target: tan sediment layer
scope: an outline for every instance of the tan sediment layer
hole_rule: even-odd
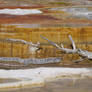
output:
[[[7,38],[14,38],[18,39],[17,38],[26,40],[27,41],[31,41],[35,42],[39,40],[40,42],[44,43],[47,42],[40,38],[40,35],[42,35],[55,42],[61,42],[68,41],[69,38],[67,37],[69,34],[72,35],[73,38],[75,42],[81,42],[86,40],[89,41],[87,42],[92,41],[91,36],[92,38],[92,34],[91,30],[92,32],[92,27],[48,27],[44,28],[46,27],[42,28],[41,27],[35,28],[30,28],[31,26],[31,24],[28,25],[30,27],[26,28],[25,29],[26,24],[25,26],[24,24],[21,29],[21,25],[18,25],[18,27],[11,25],[7,26],[6,24],[6,26],[2,26],[1,24],[0,29],[0,39],[4,38],[2,39],[6,38],[7,35]],[[24,26],[24,29],[23,27]],[[13,34],[15,35],[12,35]]]
[[[77,47],[82,49],[86,49],[87,50],[92,51],[92,27],[65,27],[59,28],[61,27],[56,28],[52,27],[54,28],[18,28],[14,26],[1,26],[0,29],[1,30],[0,33],[0,39],[12,38],[16,39],[20,39],[28,41],[33,41],[31,42],[36,43],[38,40],[41,44],[41,48],[42,46],[46,52],[47,47],[48,48],[53,49],[54,47],[50,45],[47,41],[43,40],[40,36],[41,35],[46,37],[50,40],[59,44],[62,42],[62,44],[63,42],[65,47],[70,48],[70,45],[71,43],[68,37],[68,35],[72,35],[73,39],[75,42]],[[2,56],[6,53],[5,57],[6,56],[11,56],[11,54],[12,52],[14,57],[15,56],[21,57],[22,55],[26,55],[27,52],[28,54],[28,45],[24,44],[23,44],[20,42],[18,43],[3,41],[4,40],[0,41],[0,45],[1,55]],[[52,52],[54,51],[52,50],[51,50]],[[47,44],[45,45],[42,44]],[[44,53],[43,51],[42,53]]]

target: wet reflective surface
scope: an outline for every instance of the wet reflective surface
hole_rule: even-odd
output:
[[[78,80],[72,79],[60,79],[58,80],[53,82],[45,83],[47,84],[42,87],[30,88],[31,87],[19,89],[9,90],[5,91],[5,90],[0,91],[1,92],[13,92],[11,91],[16,92],[31,92],[29,91],[34,92],[39,92],[37,91],[42,92],[92,92],[92,79],[76,79]]]
[[[6,78],[0,78],[0,84],[7,83],[18,82],[19,80],[18,79]]]

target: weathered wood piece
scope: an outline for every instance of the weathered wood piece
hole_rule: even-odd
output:
[[[86,50],[77,49],[79,50],[77,51],[80,56],[83,57],[90,59],[92,59],[92,52],[90,52]]]
[[[87,58],[82,58],[81,56],[79,59],[75,60],[74,60],[71,62],[77,63],[81,62]]]
[[[66,53],[76,53],[77,51],[74,41],[73,41],[71,36],[69,34],[70,41],[71,39],[73,49],[64,48],[63,44],[61,42],[61,46],[59,46],[59,45],[55,43],[50,40],[49,40],[45,37],[41,36],[42,39],[47,40],[50,44],[54,46],[60,50]]]
[[[73,50],[76,50],[76,46],[74,41],[73,40],[71,35],[68,36],[71,42],[72,42],[72,46]]]
[[[88,50],[77,49],[77,51],[76,52],[82,57],[83,57],[85,58],[79,60],[79,61],[83,61],[83,59],[86,58],[91,59],[92,59],[92,52],[86,51]],[[69,34],[69,37],[72,43],[73,49],[75,49],[76,50],[76,46],[73,40],[72,39],[72,38]]]
[[[28,44],[28,42],[24,40],[20,39],[16,39],[8,38],[4,40],[14,42],[20,42],[24,44]]]
[[[74,53],[72,54],[77,53],[83,58],[84,58],[84,57],[88,59],[92,59],[92,52],[87,51],[85,50],[77,49],[74,41],[73,40],[71,35],[70,35],[68,36],[70,40],[72,43],[72,49],[64,48],[63,44],[61,42],[61,46],[60,46],[57,44],[49,40],[45,37],[41,36],[41,38],[47,40],[50,44],[54,46],[60,50],[65,52],[66,53]],[[79,61],[80,62],[84,60],[82,59],[75,61],[78,62]]]
[[[85,58],[91,59],[92,59],[92,52],[86,51],[88,50],[77,49],[77,52],[81,57],[85,57],[82,59],[78,60],[81,61]],[[69,37],[72,43],[73,49],[75,49],[76,51],[76,46],[74,40],[73,42],[72,38],[70,34]]]
[[[35,54],[36,51],[40,49],[40,43],[38,42],[35,44],[31,43],[33,42],[28,42],[24,40],[18,39],[6,39],[7,41],[16,42],[20,42],[24,44],[28,44],[29,46],[29,50],[31,54]]]

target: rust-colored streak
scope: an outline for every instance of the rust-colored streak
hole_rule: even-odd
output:
[[[0,14],[0,23],[3,23],[1,24],[6,23],[34,23],[38,24],[36,23],[48,22],[46,21],[52,22],[57,20],[59,20],[55,18],[50,16],[37,14],[36,16],[36,14],[28,15],[12,15],[4,14]]]
[[[27,9],[40,8],[44,8],[44,6],[42,5],[37,5],[25,6],[19,6],[15,5],[17,6],[4,6],[0,7],[0,9],[6,9],[4,8],[10,9],[14,9],[18,8],[23,9]]]

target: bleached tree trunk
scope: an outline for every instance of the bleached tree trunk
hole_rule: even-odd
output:
[[[74,41],[73,41],[71,36],[69,34],[69,37],[72,43],[73,49],[64,48],[63,44],[61,42],[61,46],[59,46],[59,45],[55,43],[50,40],[49,40],[45,37],[41,36],[42,39],[47,40],[50,44],[54,46],[60,50],[66,53],[76,53],[77,51]]]
[[[34,45],[31,41],[29,44],[29,50],[31,54],[36,54],[36,51],[40,49],[40,43],[38,42],[35,44]]]
[[[78,53],[81,57],[85,57],[89,59],[92,59],[92,52],[91,52],[84,50],[78,49]]]
[[[72,43],[73,50],[76,50],[76,46],[74,41],[73,40],[71,35],[68,36],[70,40]]]
[[[38,42],[35,44],[31,43],[33,42],[28,42],[24,40],[18,39],[13,39],[9,38],[11,39],[6,39],[6,41],[16,42],[20,42],[24,44],[28,44],[29,46],[29,50],[31,54],[35,54],[38,49],[39,51],[40,45],[40,43]]]
[[[41,36],[41,38],[47,40],[50,44],[54,46],[60,50],[65,52],[66,53],[74,53],[72,54],[77,53],[83,58],[84,57],[90,59],[92,59],[92,52],[87,51],[85,50],[77,49],[74,41],[73,40],[71,35],[69,35],[69,38],[72,43],[72,47],[74,47],[72,49],[64,48],[63,44],[61,42],[61,46],[59,46],[59,45],[55,43],[50,40],[49,40],[45,37]],[[84,59],[80,59],[76,61],[76,62],[80,61],[79,62],[83,60]]]

